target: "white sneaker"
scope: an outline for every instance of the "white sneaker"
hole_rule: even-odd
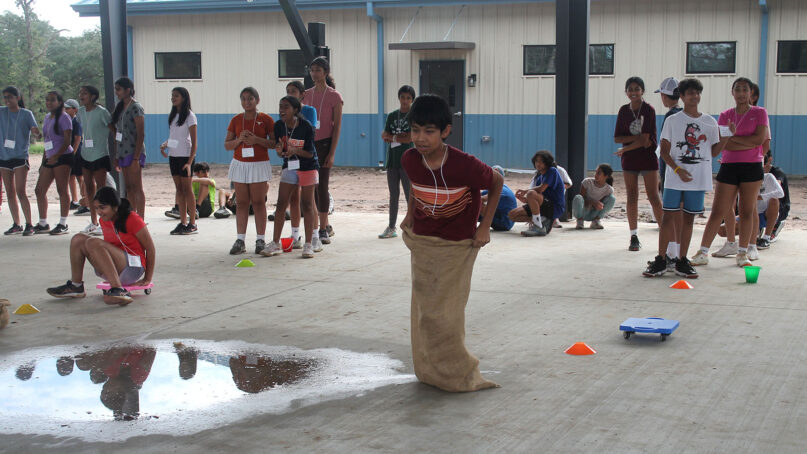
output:
[[[727,241],[720,249],[712,254],[712,256],[717,257],[727,257],[735,255],[738,253],[738,244],[736,241],[732,244]]]
[[[747,255],[749,260],[754,261],[758,260],[759,258],[759,253],[756,245],[749,245],[748,248]]]
[[[276,242],[272,241],[266,245],[260,253],[261,255],[269,257],[278,255],[282,253],[282,248],[280,244]]]
[[[746,252],[738,252],[736,256],[736,262],[739,267],[752,266],[751,262],[748,258],[748,256]]]
[[[580,218],[577,218],[576,223],[575,229],[578,230],[580,230],[584,228],[584,219]]]
[[[295,249],[300,249],[304,247],[303,242],[304,241],[302,237],[300,236],[299,236],[293,241],[292,248]]]
[[[699,249],[698,251],[690,260],[690,265],[696,266],[707,265],[709,260],[708,255]]]
[[[91,223],[89,223],[82,231],[82,233],[84,233],[88,235],[99,236],[103,235],[102,229],[101,229],[100,225]]]
[[[321,252],[323,248],[323,246],[318,236],[313,234],[313,238],[311,243],[313,251],[314,252]]]
[[[304,258],[313,258],[315,254],[314,251],[313,247],[311,243],[305,243],[303,247],[302,256]]]

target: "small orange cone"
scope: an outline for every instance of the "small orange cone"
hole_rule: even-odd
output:
[[[565,349],[565,353],[572,355],[586,355],[595,354],[596,351],[583,342],[577,342],[566,350]]]
[[[685,280],[680,280],[670,285],[670,288],[677,289],[693,289],[694,287],[689,283]]]

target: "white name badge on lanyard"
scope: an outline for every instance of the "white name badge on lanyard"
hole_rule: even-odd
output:
[[[733,133],[731,131],[729,126],[721,125],[719,125],[719,133],[721,137],[732,137]]]
[[[391,148],[395,148],[400,146],[401,144],[401,143],[393,141],[390,145],[391,145]]]
[[[14,148],[16,143],[15,140],[7,139],[5,139],[4,143],[4,147],[13,149]]]
[[[115,138],[116,141],[118,142],[122,142],[123,136],[122,132],[117,132]]]
[[[291,170],[298,170],[300,167],[300,163],[299,159],[295,159],[293,160],[289,160],[288,163],[288,169]]]
[[[318,129],[316,130],[320,129],[320,122],[318,119],[315,126],[315,129]]]
[[[254,157],[254,148],[250,147],[248,148],[242,148],[241,153],[243,158],[250,158]]]
[[[138,267],[142,268],[141,258],[137,255],[136,255],[127,254],[128,261],[128,265],[131,267]]]
[[[44,144],[44,149],[47,151],[49,151],[53,149],[53,142],[51,141],[46,141]]]
[[[86,139],[85,138],[84,143],[85,148],[94,148],[94,141],[91,139]]]
[[[168,148],[172,148],[173,149],[177,148],[178,144],[178,140],[174,139],[168,139],[167,144]]]

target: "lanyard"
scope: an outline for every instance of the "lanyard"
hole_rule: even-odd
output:
[[[288,139],[292,139],[293,134],[296,128],[299,124],[299,122],[295,116],[295,121],[294,126],[291,131],[292,132],[289,132],[288,127],[284,121],[284,125],[285,131],[288,138]],[[288,141],[287,139],[287,143],[288,145]]]
[[[17,115],[14,124],[14,140],[16,143],[17,133],[17,127],[20,114],[22,110],[22,108],[21,108],[17,111]],[[11,113],[10,109],[6,109],[8,115],[7,120],[7,129],[6,134],[8,134],[11,122],[10,121]]]
[[[323,93],[322,98],[317,109],[318,116],[322,116],[321,111],[322,113],[322,106],[326,97],[328,91],[328,87],[326,86],[325,90]],[[314,88],[312,94],[312,101],[314,100],[313,96],[316,92],[316,88]]]
[[[753,106],[749,106],[749,109],[742,116],[737,122],[735,126],[735,131],[739,130],[739,127],[742,122],[748,115],[751,111]],[[739,116],[739,115],[735,107],[734,111],[735,113],[735,118],[736,120]]]
[[[254,135],[255,131],[255,127],[257,123],[258,115],[259,117],[260,112],[256,111],[256,115],[252,125],[251,131]],[[242,117],[242,131],[245,130],[245,121],[246,111]]]

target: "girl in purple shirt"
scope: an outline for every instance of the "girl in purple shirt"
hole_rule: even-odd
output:
[[[50,113],[44,119],[43,126],[45,153],[35,190],[40,219],[38,224],[34,227],[34,234],[44,234],[59,235],[68,233],[67,218],[70,206],[70,197],[68,189],[68,182],[73,163],[73,149],[71,145],[72,131],[72,119],[64,110],[64,99],[58,91],[49,91],[46,97],[46,107]],[[52,230],[48,224],[47,217],[47,192],[55,179],[60,205],[60,221]]]

